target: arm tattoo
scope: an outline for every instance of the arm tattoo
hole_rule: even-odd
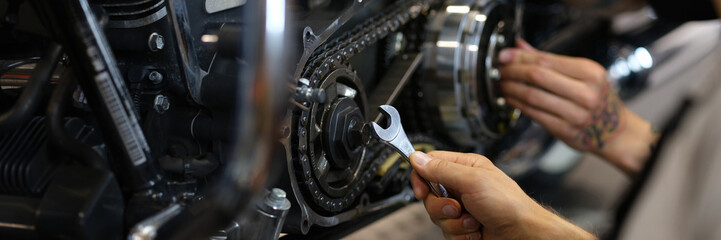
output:
[[[624,122],[620,118],[620,113],[622,102],[613,92],[608,85],[607,85],[601,94],[603,103],[593,111],[590,121],[583,130],[579,133],[579,137],[583,145],[592,149],[602,149],[605,144],[616,136],[617,136],[624,126]]]

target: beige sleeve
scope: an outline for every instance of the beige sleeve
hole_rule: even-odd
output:
[[[696,101],[693,107],[664,145],[656,166],[629,213],[626,223],[621,230],[620,239],[721,239],[721,89],[715,83],[708,85],[713,93],[704,94],[710,96]],[[710,75],[714,82],[721,80],[719,76]]]

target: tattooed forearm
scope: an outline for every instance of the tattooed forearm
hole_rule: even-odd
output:
[[[620,112],[622,105],[621,101],[608,85],[601,94],[602,98],[602,104],[595,110],[593,112],[590,120],[586,127],[579,133],[579,137],[583,145],[591,149],[601,149],[607,142],[611,140],[623,130],[624,122],[620,117]]]

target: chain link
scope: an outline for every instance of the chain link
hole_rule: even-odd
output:
[[[423,11],[428,9],[433,0],[415,0],[411,1],[397,1],[381,13],[356,26],[353,30],[345,33],[339,37],[329,41],[316,49],[309,59],[301,75],[309,80],[310,87],[317,87],[321,85],[322,80],[335,70],[344,68],[350,69],[349,59],[385,37],[390,33],[398,31],[404,25],[416,17]],[[327,195],[321,189],[317,180],[313,175],[313,167],[309,160],[308,139],[307,135],[308,128],[313,127],[308,121],[311,110],[298,110],[294,123],[297,130],[294,137],[296,145],[292,148],[297,151],[293,160],[297,169],[303,172],[296,175],[298,181],[303,183],[306,198],[310,198],[316,205],[329,212],[337,213],[348,208],[360,197],[367,186],[373,179],[381,164],[392,153],[384,144],[376,143],[367,146],[366,158],[371,160],[364,166],[359,166],[363,171],[358,180],[351,183],[350,191],[342,197],[334,198]],[[303,105],[309,106],[307,102]]]

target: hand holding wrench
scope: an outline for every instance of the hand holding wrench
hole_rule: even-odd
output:
[[[415,150],[408,138],[402,126],[399,113],[395,108],[389,105],[379,105],[379,110],[387,119],[389,127],[384,129],[375,122],[371,122],[371,128],[372,135],[378,138],[382,142],[390,146],[402,156],[405,160],[410,162],[410,156]],[[449,197],[447,190],[440,184],[430,182],[424,179],[433,193],[439,197]]]

